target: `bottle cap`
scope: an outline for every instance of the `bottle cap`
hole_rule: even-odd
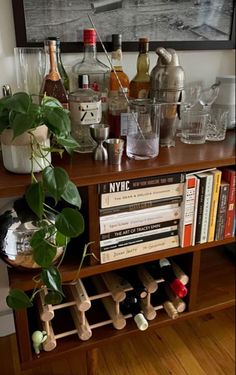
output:
[[[138,314],[134,316],[134,320],[139,330],[143,331],[147,329],[148,327],[148,323],[143,314],[142,313],[138,313]]]
[[[89,29],[84,29],[83,36],[83,40],[85,45],[86,44],[92,45],[96,44],[96,33],[95,29],[91,28]]]
[[[122,35],[120,34],[112,34],[112,50],[114,51],[121,48],[122,44]]]
[[[187,288],[186,287],[179,279],[175,279],[170,285],[171,288],[178,297],[182,298],[186,296],[188,292]]]
[[[149,39],[145,37],[141,38],[139,38],[139,52],[142,53],[147,53],[149,50]]]

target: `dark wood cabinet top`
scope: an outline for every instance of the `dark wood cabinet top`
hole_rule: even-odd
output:
[[[203,169],[222,166],[231,165],[235,164],[235,135],[234,131],[228,131],[225,141],[219,142],[207,142],[202,145],[191,145],[183,144],[178,138],[176,141],[176,146],[168,148],[160,148],[160,152],[157,158],[151,160],[139,161],[131,160],[124,156],[121,166],[112,165],[108,165],[107,162],[94,161],[91,154],[74,154],[72,158],[66,155],[61,159],[57,158],[54,159],[54,165],[59,165],[65,168],[73,182],[78,186],[86,186],[106,182],[138,177],[149,176],[172,173],[181,171],[186,172]],[[6,171],[1,162],[0,165],[0,197],[10,197],[24,194],[26,186],[30,183],[30,175],[18,175]]]

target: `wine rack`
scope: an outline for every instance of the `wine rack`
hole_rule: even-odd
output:
[[[127,319],[132,318],[131,314],[123,315],[120,310],[120,303],[125,300],[127,292],[133,290],[132,286],[115,272],[111,271],[106,273],[79,280],[74,283],[65,284],[63,288],[65,296],[63,303],[53,306],[44,304],[44,298],[48,291],[45,287],[40,291],[37,301],[37,309],[42,328],[47,334],[47,339],[43,344],[44,351],[50,351],[56,348],[58,340],[67,336],[73,335],[77,335],[80,340],[85,341],[91,339],[93,330],[99,327],[110,324],[117,330],[122,330],[126,325]],[[137,272],[139,277],[147,291],[147,297],[140,299],[141,310],[143,314],[148,321],[158,318],[157,311],[164,308],[170,318],[175,319],[186,309],[186,303],[179,298],[174,296],[162,278],[154,279],[143,266],[137,266]],[[72,323],[68,330],[61,332],[56,332],[57,319],[60,322],[59,311],[66,310],[69,319]],[[162,304],[157,301],[160,284],[166,289],[169,301]],[[184,274],[178,266],[180,278]]]

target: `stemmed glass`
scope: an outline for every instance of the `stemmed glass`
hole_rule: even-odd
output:
[[[199,101],[202,106],[204,111],[207,112],[209,111],[210,107],[216,99],[219,93],[220,86],[218,82],[217,84],[213,84],[213,85],[205,89],[201,90],[200,96],[199,97]]]

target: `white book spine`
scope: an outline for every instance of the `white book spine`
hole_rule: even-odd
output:
[[[202,222],[200,238],[200,243],[204,243],[207,242],[208,238],[208,233],[210,214],[211,202],[212,196],[213,180],[213,176],[214,175],[210,174],[207,176],[205,194],[204,201],[202,218]]]
[[[138,202],[151,201],[149,200],[161,199],[171,197],[181,196],[183,193],[184,183],[178,183],[172,184],[167,185],[150,187],[126,191],[110,193],[100,194],[101,202],[101,208],[105,208],[117,206]]]
[[[172,236],[164,238],[137,244],[126,246],[122,248],[105,251],[100,253],[100,260],[102,264],[123,259],[129,258],[135,256],[141,255],[163,250],[170,248],[177,247],[179,246],[179,237],[177,234],[176,236]]]
[[[122,217],[118,218],[114,217],[114,219],[108,221],[100,220],[100,234],[103,234],[107,233],[126,229],[140,226],[145,225],[162,222],[170,220],[179,219],[181,215],[181,209],[182,208],[178,207],[174,209],[163,210],[159,211],[158,209],[150,213],[145,214],[141,213],[134,215],[132,213],[126,217]]]
[[[145,232],[141,232],[129,235],[123,236],[105,240],[100,241],[100,245],[101,247],[105,247],[110,245],[117,244],[123,241],[126,241],[142,237],[143,238],[145,238],[147,236],[156,235],[156,234],[168,232],[177,230],[179,226],[175,225],[173,226],[165,227],[156,229],[154,230],[150,230]]]

